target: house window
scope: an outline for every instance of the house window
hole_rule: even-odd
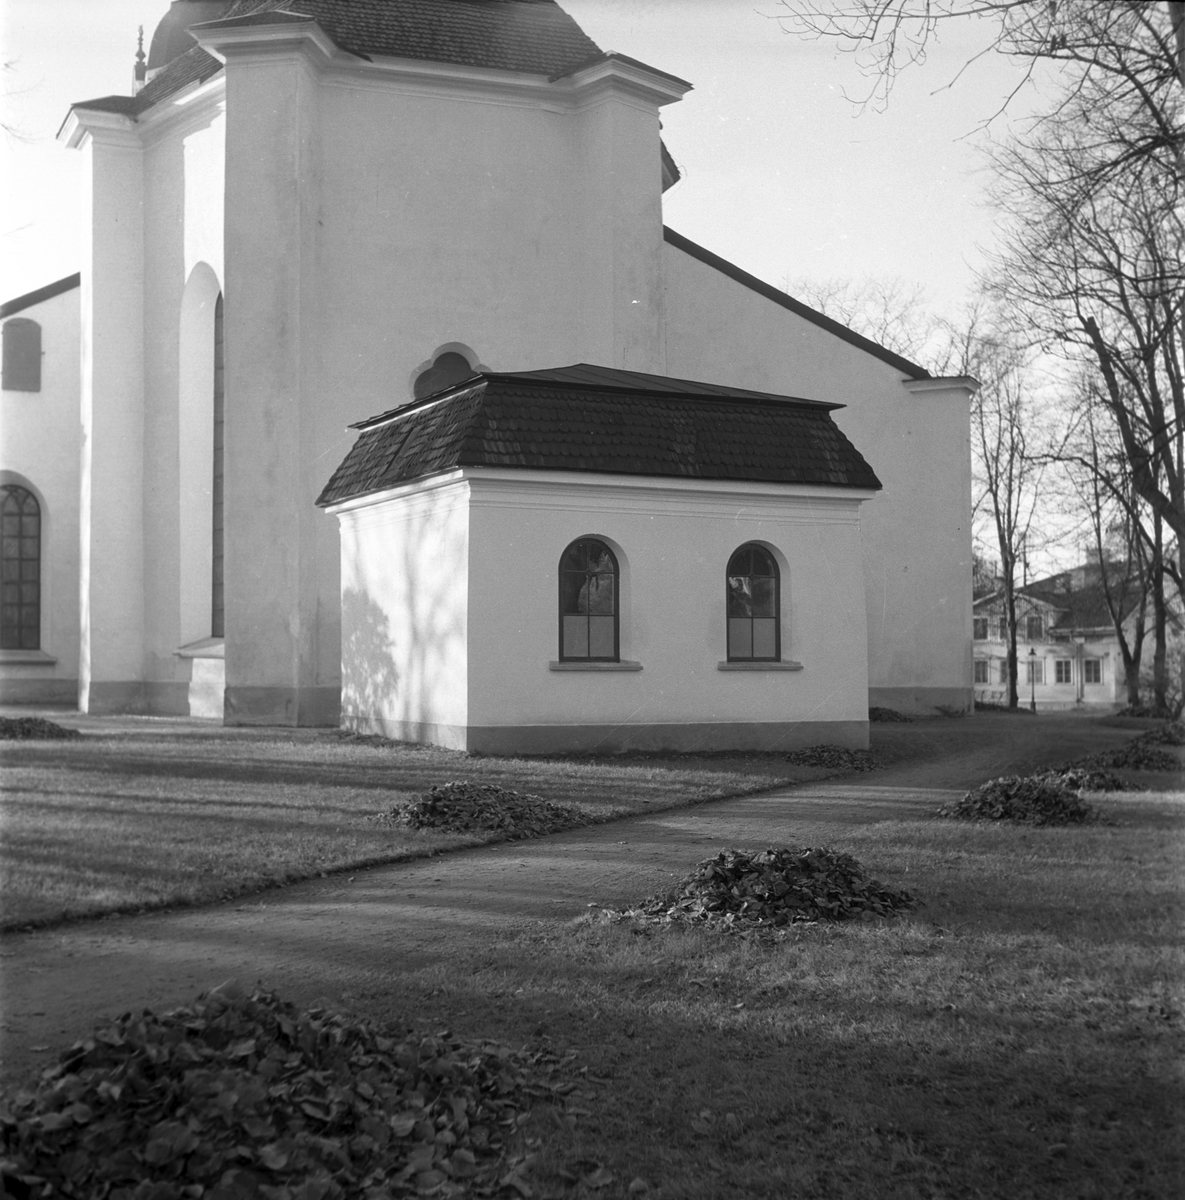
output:
[[[973,617],[973,636],[974,640],[987,640],[988,636],[988,619],[985,617]]]
[[[1055,682],[1059,684],[1068,684],[1072,682],[1072,660],[1063,659],[1059,659],[1055,661]]]
[[[1006,617],[1000,617],[998,620],[998,640],[1004,642],[1008,642],[1009,638],[1008,627],[1008,622]]]
[[[987,684],[989,681],[989,675],[990,665],[987,660],[979,659],[974,660],[974,683],[979,684]]]
[[[999,662],[999,683],[1006,686],[1009,682],[1008,665],[1007,658]]]
[[[1040,614],[1030,614],[1026,619],[1026,640],[1032,642],[1038,642],[1043,640],[1043,620]]]
[[[1084,668],[1084,682],[1087,684],[1098,684],[1102,682],[1101,675],[1101,659],[1086,659],[1083,664]]]
[[[40,568],[41,536],[39,504],[31,492],[17,485],[6,485],[0,491],[0,649],[40,649]]]
[[[559,572],[560,661],[619,661],[618,592],[618,565],[615,556],[604,542],[594,539],[582,539],[570,544],[561,558]]]
[[[1045,681],[1044,676],[1044,660],[1037,658],[1031,658],[1026,660],[1027,664],[1027,678],[1026,682],[1030,684],[1043,685]]]
[[[771,554],[761,546],[749,543],[734,552],[727,565],[727,644],[729,661],[778,661],[780,657],[780,608],[778,568]]]
[[[37,322],[27,318],[13,318],[4,323],[2,333],[2,389],[11,391],[39,392],[41,388],[41,372],[42,346],[41,327]]]

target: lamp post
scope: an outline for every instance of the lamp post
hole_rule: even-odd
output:
[[[1036,714],[1035,691],[1035,671],[1036,653],[1035,648],[1030,648],[1029,653],[1029,669],[1031,696],[1030,703],[1030,709],[1032,713]]]

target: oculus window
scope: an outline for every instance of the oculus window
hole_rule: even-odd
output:
[[[17,485],[6,485],[0,491],[0,649],[40,650],[40,597],[41,516],[38,501],[30,491]]]
[[[729,661],[780,661],[780,580],[777,566],[771,554],[761,546],[749,542],[734,552],[727,565],[727,644]]]
[[[604,542],[594,539],[581,539],[568,546],[561,559],[559,570],[559,623],[560,661],[594,661],[615,662],[619,660],[619,630],[618,617],[619,571],[615,555]]]

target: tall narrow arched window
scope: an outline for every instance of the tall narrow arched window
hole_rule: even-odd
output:
[[[40,601],[41,515],[38,501],[28,489],[17,485],[5,485],[0,491],[0,649],[36,650],[40,648]]]
[[[780,620],[780,583],[777,565],[772,555],[760,545],[750,542],[737,549],[730,558],[727,568],[727,640],[729,661],[779,661],[781,653]]]
[[[594,539],[581,539],[568,546],[561,559],[559,570],[559,632],[561,661],[619,661],[618,590],[618,563],[612,551],[604,542]]]
[[[223,298],[219,293],[215,303],[213,330],[213,457],[212,492],[211,637],[225,636],[224,606],[224,407]]]
[[[2,330],[2,365],[0,369],[0,386],[5,390],[31,392],[39,392],[41,388],[42,332],[40,324],[30,318],[17,317],[4,322]]]

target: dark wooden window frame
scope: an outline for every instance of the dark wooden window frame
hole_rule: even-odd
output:
[[[560,662],[620,662],[620,567],[616,556],[610,546],[600,538],[578,538],[566,546],[560,557],[557,575],[558,648]],[[564,588],[565,562],[569,554],[575,547],[591,544],[603,547],[612,565],[613,591],[613,656],[570,655],[565,652],[564,625],[565,617],[584,615],[588,617],[605,614],[584,613],[566,613],[564,606]],[[591,627],[589,633],[589,645],[591,650]]]
[[[0,650],[41,650],[42,509],[37,497],[28,489],[16,483],[0,486],[0,560],[3,578],[0,582]],[[27,563],[35,564],[30,579],[25,576]],[[17,527],[14,535],[9,533],[9,526],[14,520]],[[33,522],[32,532],[26,532],[26,522]],[[34,599],[26,600],[26,589],[30,589]],[[10,601],[11,589],[15,589],[15,603]]]
[[[725,626],[727,662],[780,662],[782,657],[781,620],[781,592],[780,569],[774,555],[764,546],[756,542],[746,542],[735,549],[729,558],[725,575],[725,606],[726,622]],[[775,649],[774,656],[734,655],[730,633],[731,614],[729,610],[730,594],[728,582],[730,577],[768,578],[772,576],[740,576],[732,571],[733,563],[742,552],[758,550],[768,561],[772,569]],[[753,646],[752,624],[749,644]],[[750,616],[750,622],[756,619]]]

